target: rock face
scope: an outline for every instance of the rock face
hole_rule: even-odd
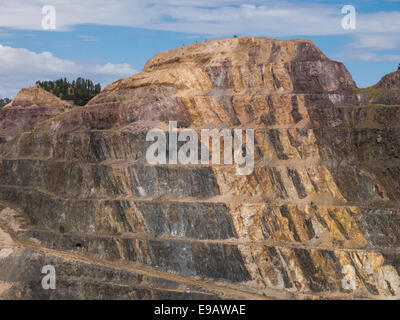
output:
[[[382,89],[395,89],[400,90],[400,70],[393,72],[386,75],[377,83],[374,87]]]
[[[22,89],[12,101],[0,110],[0,137],[11,137],[19,133],[30,131],[34,126],[42,121],[57,115],[63,113],[73,107],[70,104],[62,100],[48,92],[38,86],[35,87]]]
[[[34,132],[20,134],[6,121],[2,132],[13,133],[13,138],[0,140],[0,187],[0,297],[12,298],[97,298],[101,299],[262,298],[318,299],[323,298],[398,298],[400,294],[400,161],[399,106],[367,105],[368,96],[358,92],[350,74],[342,64],[328,59],[312,42],[305,40],[282,41],[266,38],[235,38],[204,42],[164,52],[150,59],[140,74],[113,83],[84,107],[79,107],[34,125]],[[255,133],[255,168],[251,175],[238,176],[233,165],[150,165],[145,158],[147,147],[146,134],[152,127],[167,131],[169,121],[177,121],[179,128],[253,128]],[[57,272],[57,290],[43,290],[41,286],[41,268],[48,263],[54,265]]]

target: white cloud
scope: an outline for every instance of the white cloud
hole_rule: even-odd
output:
[[[1,13],[0,27],[41,30],[41,9],[44,4],[52,5],[56,8],[57,30],[67,30],[75,25],[91,23],[96,24],[126,26],[194,33],[217,35],[223,35],[237,33],[243,34],[280,36],[291,35],[315,35],[342,34],[348,32],[341,28],[341,7],[311,3],[305,3],[282,1],[254,1],[250,4],[235,0],[209,0],[201,1],[187,0],[149,0],[145,1],[129,0],[110,1],[106,0],[44,0],[0,0]],[[365,14],[366,22],[375,21],[374,28],[383,29],[392,28],[399,30],[399,20],[400,14],[380,13],[376,14]],[[369,29],[368,24],[364,28]]]
[[[137,72],[136,70],[132,69],[132,68],[129,64],[123,63],[125,64],[114,64],[108,63],[103,66],[99,65],[96,65],[93,70],[96,74],[111,75],[116,75],[121,76],[132,75]]]
[[[38,53],[25,49],[8,47],[0,45],[0,97],[6,96],[10,97],[15,95],[20,88],[34,85],[37,80],[56,79],[63,77],[71,79],[80,76],[88,77],[96,82],[101,82],[103,86],[122,77],[130,76],[138,72],[128,64],[116,64],[106,63],[105,65],[95,64],[88,62],[79,62],[58,58],[54,56],[49,52]]]
[[[97,37],[88,35],[81,35],[77,37],[80,38],[82,41],[87,42],[96,42],[98,41]]]
[[[340,59],[346,59],[362,61],[370,61],[377,62],[390,61],[399,62],[400,60],[400,54],[377,54],[373,52],[343,52],[335,56],[335,58]]]
[[[400,34],[363,34],[355,36],[356,41],[350,44],[349,47],[353,48],[366,49],[371,49],[382,50],[393,49],[397,48],[400,44]]]

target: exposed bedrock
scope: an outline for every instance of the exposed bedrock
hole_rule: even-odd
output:
[[[398,298],[400,294],[400,125],[400,105],[372,103],[370,93],[360,92],[343,64],[329,59],[309,40],[277,40],[266,38],[235,38],[208,41],[160,53],[148,61],[141,73],[112,83],[84,107],[75,107],[36,121],[27,121],[17,131],[6,113],[0,133],[0,201],[6,210],[13,210],[23,216],[24,226],[16,230],[3,219],[4,230],[12,229],[21,246],[30,242],[31,248],[8,257],[15,265],[23,263],[39,266],[49,254],[57,256],[56,264],[62,275],[63,289],[49,296],[36,287],[29,291],[30,272],[18,279],[12,271],[0,272],[0,283],[10,283],[0,296],[16,298],[134,298],[138,299],[185,298],[186,281],[191,287],[195,282],[194,298],[359,298]],[[146,160],[146,151],[151,143],[145,140],[147,132],[155,127],[168,133],[168,121],[176,121],[179,129],[254,129],[255,142],[255,167],[250,175],[237,175],[233,165],[215,164],[184,165],[180,164],[151,165]],[[122,268],[140,268],[171,280],[167,287],[161,280],[135,278],[135,271],[125,274]],[[98,262],[114,264],[110,272],[115,279],[107,282]],[[82,284],[75,280],[83,269],[83,263],[85,268]],[[75,256],[88,260],[78,262],[70,260]],[[209,288],[212,282],[218,283],[218,288]]]

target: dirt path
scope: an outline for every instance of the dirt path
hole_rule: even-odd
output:
[[[7,226],[4,221],[0,221],[0,253],[5,246],[10,247],[31,248],[50,255],[63,259],[93,265],[121,270],[153,278],[159,278],[179,283],[187,287],[194,286],[199,287],[212,292],[219,296],[229,299],[258,300],[261,299],[274,299],[273,297],[269,297],[246,291],[222,286],[211,282],[203,281],[188,277],[181,276],[144,267],[130,265],[87,257],[82,254],[55,250],[43,247],[31,241],[21,241],[14,231]]]
[[[17,249],[31,248],[38,251],[64,260],[113,269],[129,272],[151,278],[167,280],[181,285],[176,289],[168,289],[151,286],[154,289],[168,290],[178,292],[182,292],[188,287],[197,287],[201,289],[193,292],[214,294],[224,299],[253,300],[263,300],[292,299],[288,291],[269,288],[263,288],[266,296],[249,291],[255,288],[235,288],[230,284],[221,282],[219,283],[182,276],[166,272],[155,270],[148,267],[141,266],[94,258],[85,256],[84,253],[60,251],[46,248],[35,242],[19,238],[14,229],[15,225],[12,220],[10,224],[9,223],[0,217],[0,253],[7,256],[13,253]],[[310,299],[311,297],[319,299],[350,299],[354,297],[349,294],[313,293],[296,293],[297,299]],[[373,296],[368,296],[369,299],[377,299]],[[123,286],[126,284],[117,284]]]

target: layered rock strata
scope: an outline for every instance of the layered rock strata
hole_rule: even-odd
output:
[[[4,140],[23,132],[34,132],[34,126],[47,119],[52,118],[69,110],[73,107],[70,103],[62,100],[36,85],[35,87],[22,89],[12,101],[7,105],[0,109],[0,137]]]
[[[0,296],[16,298],[248,298],[316,299],[321,298],[398,298],[400,294],[400,224],[400,108],[396,105],[370,104],[368,93],[360,92],[343,64],[329,59],[311,42],[306,40],[277,40],[266,38],[236,38],[208,41],[164,52],[150,59],[140,74],[114,82],[84,107],[76,107],[55,117],[35,123],[32,132],[19,133],[8,123],[2,132],[13,136],[0,142],[0,174],[1,230],[11,238],[1,246],[14,252],[0,258]],[[232,165],[150,165],[144,156],[149,145],[145,135],[152,127],[167,131],[169,121],[176,121],[179,128],[255,129],[255,169],[249,176],[239,176]],[[54,263],[61,274],[62,284],[59,290],[44,292],[34,274],[47,262]],[[192,287],[190,295],[184,290]]]

